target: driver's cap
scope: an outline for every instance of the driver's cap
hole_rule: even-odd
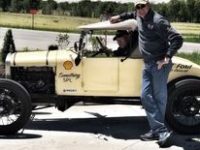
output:
[[[124,30],[117,30],[114,38],[113,39],[113,40],[117,40],[116,39],[125,35],[129,35],[128,31]]]

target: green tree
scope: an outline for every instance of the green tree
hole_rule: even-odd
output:
[[[188,22],[189,13],[187,5],[185,1],[180,1],[180,5],[179,16],[179,21],[184,22]]]
[[[23,0],[22,3],[22,9],[24,10],[21,10],[25,13],[30,13],[30,6],[31,8],[30,4],[30,0]]]
[[[49,1],[45,1],[41,2],[42,13],[45,14],[52,14],[55,9],[56,11],[57,7],[57,3],[53,0],[47,0]]]
[[[169,19],[171,19],[168,9],[168,4],[162,3],[158,4],[155,5],[154,3],[153,8],[154,9],[161,14]]]
[[[195,20],[196,17],[194,15],[195,9],[194,11],[195,5],[195,0],[187,0],[186,3],[187,1],[187,5],[189,14],[188,18],[190,22],[196,21]]]
[[[134,10],[134,5],[135,4],[131,3],[126,4],[128,5],[128,10],[127,11],[129,12]]]
[[[171,0],[169,3],[168,12],[169,10],[170,20],[174,21],[178,21],[179,16],[178,12],[180,11],[180,1],[178,0]]]
[[[61,2],[63,3],[59,3],[57,7],[57,10],[60,15],[62,15],[69,14],[70,10],[69,12],[69,8],[70,4],[67,2]]]
[[[31,9],[35,9],[38,10],[40,5],[40,1],[42,0],[29,0],[29,4]]]
[[[84,1],[80,1],[78,4],[78,15],[82,17],[91,17],[92,15],[92,13],[93,9],[92,4],[90,0],[82,0]]]
[[[120,12],[120,14],[124,12],[127,12],[129,8],[128,5],[129,4],[124,3],[122,4],[118,3],[114,3],[116,7],[114,11],[114,14],[119,14]]]
[[[8,10],[10,6],[11,2],[11,0],[0,0],[0,6],[4,12]]]
[[[16,50],[13,38],[12,32],[13,31],[9,29],[6,33],[6,34],[4,38],[4,42],[2,52],[1,58],[3,63],[5,63],[5,61],[6,57],[9,52],[13,52],[12,53],[16,51]]]
[[[193,15],[195,16],[195,22],[196,22],[200,23],[200,1],[198,0],[196,0],[194,6],[194,11]]]
[[[11,4],[10,9],[12,12],[19,12],[23,9],[22,0],[11,0]]]

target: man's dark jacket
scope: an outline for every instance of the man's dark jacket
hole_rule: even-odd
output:
[[[139,48],[144,59],[144,61],[150,61],[154,60],[156,61],[161,60],[166,56],[171,58],[177,51],[182,45],[183,41],[182,37],[175,29],[171,27],[170,23],[164,17],[150,9],[147,15],[143,18],[136,16],[135,12],[128,13],[124,13],[119,16],[123,20],[134,18],[136,19],[138,24],[139,40]]]

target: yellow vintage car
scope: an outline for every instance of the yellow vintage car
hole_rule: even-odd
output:
[[[11,134],[15,133],[23,127],[29,119],[33,105],[39,105],[54,104],[59,110],[63,111],[79,101],[86,101],[98,103],[125,102],[140,101],[142,71],[143,65],[143,60],[137,47],[132,51],[131,55],[124,57],[114,57],[110,55],[110,51],[114,50],[112,38],[108,34],[115,32],[117,30],[136,30],[137,24],[135,20],[126,20],[126,21],[114,24],[111,24],[107,21],[78,27],[82,30],[79,38],[72,48],[61,50],[20,52],[8,53],[5,65],[5,78],[0,79],[0,134]],[[182,133],[196,133],[200,132],[200,66],[188,60],[177,57],[173,57],[173,67],[168,80],[168,101],[166,115],[166,120],[172,130]]]

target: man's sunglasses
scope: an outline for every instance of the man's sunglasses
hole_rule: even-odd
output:
[[[135,6],[136,10],[142,9],[147,6],[144,4],[139,4],[141,5],[137,5],[136,8]]]

